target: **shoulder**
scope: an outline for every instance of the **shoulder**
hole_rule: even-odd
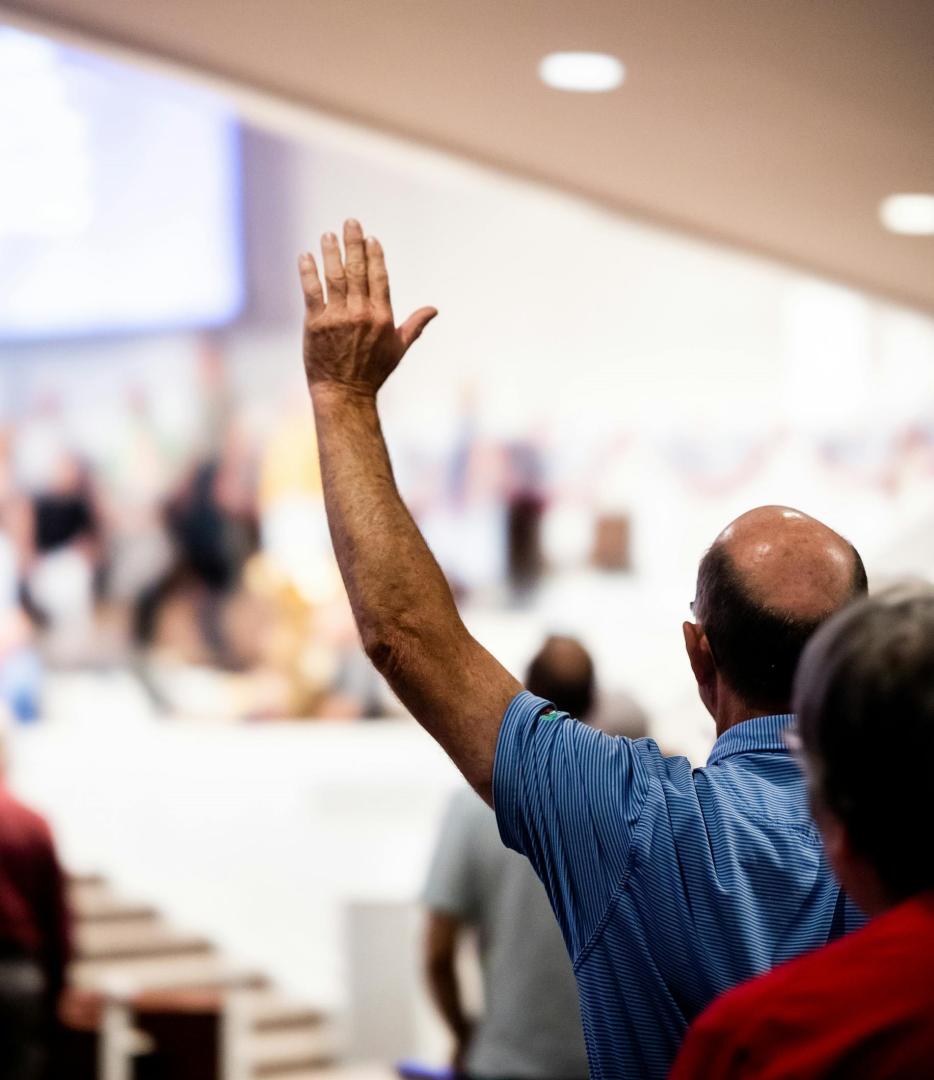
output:
[[[666,758],[652,738],[633,739],[621,734],[610,734],[561,712],[545,700],[523,690],[511,702],[506,712],[501,730],[498,756],[506,759],[526,752],[544,755],[573,753],[584,758],[611,760],[634,765],[668,776],[690,779],[691,767],[686,758]]]
[[[666,758],[652,738],[635,739],[606,734],[555,709],[548,702],[522,691],[511,704],[503,721],[494,766],[494,803],[502,824],[503,807],[512,806],[521,793],[536,790],[548,796],[541,809],[552,813],[559,804],[606,803],[606,807],[631,817],[634,809],[643,807],[652,784],[659,781],[662,795],[678,791],[693,792],[692,768],[686,758]]]

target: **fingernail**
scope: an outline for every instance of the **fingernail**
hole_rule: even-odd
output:
[[[337,238],[335,233],[331,232],[326,232],[322,237],[322,242],[331,243],[336,242]]]
[[[359,221],[353,218],[349,218],[346,222],[347,227],[354,229],[359,229],[360,225]]]
[[[366,246],[374,249],[377,247],[378,243],[377,239],[373,236],[366,237]]]

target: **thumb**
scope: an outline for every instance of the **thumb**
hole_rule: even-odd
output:
[[[398,329],[398,335],[404,353],[419,337],[427,325],[438,313],[437,309],[433,307],[423,307],[414,312]]]

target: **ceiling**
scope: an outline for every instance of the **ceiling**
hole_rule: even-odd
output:
[[[558,186],[624,212],[771,256],[934,312],[934,240],[887,234],[877,220],[878,201],[893,191],[934,191],[934,2],[930,0],[704,0],[263,0],[162,0],[154,6],[115,0],[17,0],[8,9],[191,65],[263,90]],[[548,89],[537,80],[537,62],[547,51],[583,49],[616,53],[628,67],[625,86],[607,95],[568,94]]]

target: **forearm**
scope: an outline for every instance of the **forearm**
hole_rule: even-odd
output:
[[[454,956],[434,959],[427,964],[426,974],[429,990],[432,1000],[455,1039],[459,1042],[465,1039],[470,1031],[470,1022],[464,1010],[456,975]]]
[[[312,390],[321,469],[331,538],[360,634],[368,654],[381,669],[393,670],[393,654],[417,642],[443,638],[445,646],[466,633],[442,572],[397,491],[374,397],[324,385]]]
[[[326,386],[312,388],[321,469],[331,538],[366,652],[410,712],[441,743],[470,782],[489,801],[491,794],[492,765],[499,720],[520,686],[466,631],[444,576],[397,491],[373,397]]]

